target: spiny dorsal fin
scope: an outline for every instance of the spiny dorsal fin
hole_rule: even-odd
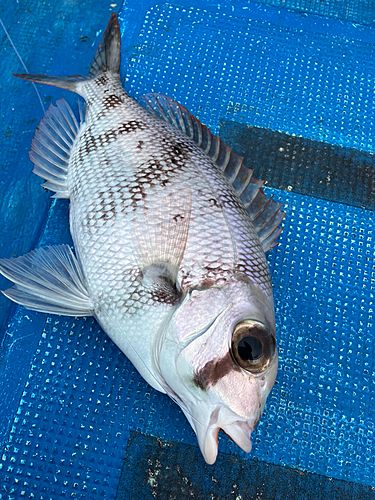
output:
[[[285,215],[281,208],[281,204],[276,202],[272,199],[267,198],[262,189],[264,182],[253,177],[253,171],[243,164],[243,158],[238,155],[217,136],[213,135],[208,128],[204,125],[184,107],[177,102],[161,94],[148,94],[142,97],[146,107],[149,111],[181,131],[194,141],[211,159],[222,172],[228,181],[233,187],[246,208],[260,238],[264,251],[268,251],[277,244],[277,239],[282,230],[280,224]]]
[[[104,72],[110,72],[117,75],[120,73],[120,40],[121,42],[120,30],[117,15],[113,12],[107,26],[100,44],[90,67],[89,74],[92,78]]]
[[[74,113],[68,103],[62,99],[51,105],[42,119],[37,129],[32,142],[32,147],[30,153],[30,158],[34,165],[33,172],[46,181],[43,185],[44,188],[55,192],[54,198],[69,198],[69,191],[66,183],[68,166],[73,145],[79,132],[81,123],[77,119]],[[80,120],[82,120],[82,113],[80,109]]]
[[[14,286],[2,292],[9,299],[30,309],[42,312],[72,316],[89,316],[94,314],[94,308],[86,287],[84,275],[80,263],[68,245],[61,245],[37,249],[25,255],[11,259],[0,259],[0,273],[6,278],[13,282]]]

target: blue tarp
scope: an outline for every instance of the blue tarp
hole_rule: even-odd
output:
[[[112,8],[119,12],[123,38],[122,72],[126,89],[135,97],[150,92],[162,92],[182,102],[216,133],[223,121],[245,124],[374,154],[374,100],[375,68],[374,29],[369,26],[373,13],[367,5],[355,12],[356,20],[342,16],[320,17],[320,9],[289,10],[243,0],[223,4],[212,1],[182,0],[176,2],[128,1],[123,5],[85,0],[81,3],[28,0],[0,5],[1,19],[30,72],[57,74],[86,74],[100,30],[104,28]],[[290,468],[320,474],[320,485],[326,476],[345,481],[354,497],[370,496],[374,475],[374,254],[375,248],[374,213],[369,206],[358,207],[305,194],[273,185],[266,189],[286,205],[287,216],[280,244],[269,256],[274,285],[280,359],[279,377],[253,438],[254,448],[249,458],[224,436],[220,437],[222,489],[214,494],[227,498],[233,475],[244,469],[257,458],[258,482],[263,463],[269,477],[281,482]],[[139,445],[148,451],[148,441],[133,436],[154,435],[163,448],[190,445],[179,454],[171,453],[173,460],[190,455],[185,476],[202,477],[201,493],[211,491],[205,482],[213,469],[203,465],[192,430],[175,403],[150,388],[92,319],[74,319],[29,312],[0,299],[0,447],[0,496],[54,498],[65,496],[115,498],[122,470],[140,473]],[[20,255],[37,246],[69,242],[67,201],[51,202],[32,172],[28,152],[35,128],[44,111],[32,86],[12,78],[10,72],[23,70],[4,33],[1,48],[1,76],[2,160],[0,170],[0,257]],[[143,468],[145,482],[133,494],[134,498],[157,495],[157,458]],[[39,86],[43,107],[64,93],[58,90]],[[239,478],[236,494],[251,495]],[[271,475],[269,466],[280,467]]]

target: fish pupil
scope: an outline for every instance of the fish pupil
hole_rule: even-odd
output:
[[[238,353],[241,359],[245,361],[254,361],[259,359],[262,355],[262,343],[255,337],[248,336],[241,339],[237,347]]]

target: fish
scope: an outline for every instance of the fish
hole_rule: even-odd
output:
[[[251,451],[251,435],[263,411],[267,397],[275,382],[278,362],[273,294],[270,274],[265,253],[277,245],[285,214],[281,204],[265,195],[262,181],[256,179],[244,160],[178,102],[162,94],[146,94],[140,104],[126,93],[120,79],[120,29],[117,15],[112,13],[87,76],[49,76],[37,74],[15,74],[21,79],[69,90],[81,96],[85,103],[76,114],[64,99],[51,104],[36,130],[30,153],[34,173],[45,181],[42,185],[55,199],[69,199],[69,223],[74,248],[66,244],[39,248],[19,257],[0,259],[0,273],[13,283],[3,294],[11,300],[32,310],[75,317],[94,316],[105,332],[127,357],[150,386],[167,395],[181,408],[196,435],[202,455],[209,465],[217,459],[219,431],[223,431],[245,452]]]

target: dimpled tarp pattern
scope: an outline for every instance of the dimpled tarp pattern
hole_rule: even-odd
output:
[[[374,153],[374,102],[375,66],[373,32],[359,16],[356,25],[334,19],[306,16],[272,7],[238,0],[229,6],[183,0],[176,3],[128,2],[119,10],[123,33],[123,72],[126,89],[135,97],[150,92],[162,92],[183,103],[216,133],[221,119],[243,123]],[[291,185],[289,192],[268,187],[276,199],[284,202],[287,214],[280,244],[268,257],[273,278],[280,359],[278,380],[267,402],[266,410],[254,435],[252,456],[272,464],[284,465],[370,486],[374,476],[374,250],[374,211],[293,192]],[[196,447],[196,437],[175,403],[150,388],[92,319],[75,319],[32,313],[19,307],[11,309],[4,327],[0,363],[1,428],[0,497],[59,498],[65,496],[111,498],[115,497],[129,437],[134,430]],[[67,202],[57,201],[47,208],[47,195],[35,195],[39,188],[37,179],[26,192],[17,192],[27,206],[29,193],[33,202],[20,224],[13,228],[9,221],[2,230],[2,242],[17,239],[17,243],[2,244],[3,257],[24,252],[36,246],[69,242]],[[95,51],[89,44],[71,65],[68,40],[65,50],[43,46],[44,62],[26,47],[37,34],[21,30],[23,37],[13,37],[21,53],[28,54],[28,69],[56,74],[84,73]],[[23,95],[22,107],[34,106],[28,131],[19,146],[24,151],[23,177],[30,177],[31,165],[25,161],[33,130],[42,113],[31,88],[24,83],[5,80],[14,93]],[[252,460],[222,435],[219,449],[244,461]],[[5,120],[24,111],[15,98],[12,112],[3,112]],[[104,27],[108,16],[107,5],[97,16],[98,29]],[[61,96],[61,92],[39,87],[42,98]],[[195,467],[210,475],[197,450]],[[8,218],[16,219],[18,203],[10,204]],[[5,194],[10,173],[6,169],[0,187]],[[14,121],[14,131],[21,135],[25,122]],[[45,45],[53,34],[53,23],[43,37]],[[8,55],[8,73],[18,63]],[[37,13],[32,12],[33,24],[38,27]],[[85,14],[79,13],[81,26],[85,25]],[[40,228],[29,238],[30,227]],[[13,164],[9,147],[7,162]]]

